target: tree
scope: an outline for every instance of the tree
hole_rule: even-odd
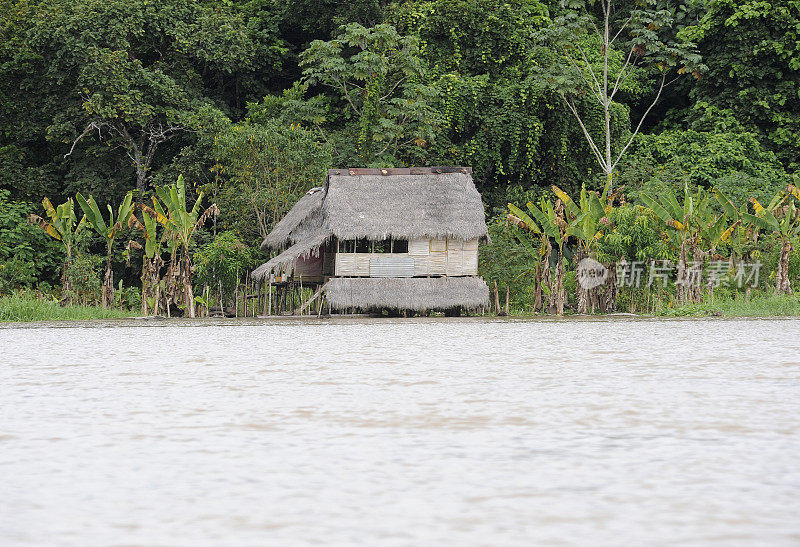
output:
[[[296,124],[287,125],[268,118],[263,124],[249,120],[229,126],[218,134],[214,142],[214,154],[216,161],[216,170],[222,177],[218,196],[227,210],[238,211],[239,215],[228,222],[240,235],[263,240],[277,221],[281,219],[301,196],[312,187],[323,184],[327,170],[331,164],[331,146],[318,142],[314,133]]]
[[[785,167],[791,170],[798,169],[800,153],[800,40],[797,29],[800,24],[800,7],[795,0],[773,0],[766,2],[730,0],[712,0],[704,3],[702,16],[696,24],[683,30],[681,35],[696,44],[708,68],[707,74],[693,85],[689,93],[690,106],[685,113],[686,119],[692,126],[712,124],[727,116],[732,116],[748,131],[756,132],[766,147],[776,153]]]
[[[427,147],[427,161],[432,164],[473,166],[475,181],[486,203],[501,212],[508,201],[516,202],[516,190],[526,191],[535,186],[545,187],[555,183],[569,192],[578,191],[592,165],[590,158],[574,153],[574,141],[583,138],[559,103],[560,98],[542,86],[535,68],[552,60],[552,52],[537,46],[536,34],[550,23],[547,3],[536,0],[437,0],[394,4],[388,8],[387,21],[395,25],[401,34],[419,36],[421,57],[427,66],[427,80],[437,91],[432,104],[442,119],[435,138]]]
[[[800,234],[800,210],[796,204],[796,200],[800,200],[800,190],[793,185],[787,185],[786,189],[776,194],[766,207],[762,205],[754,198],[749,199],[756,214],[742,213],[743,218],[762,229],[770,231],[776,235],[780,243],[780,251],[776,275],[775,290],[776,294],[792,294],[791,281],[789,277],[789,260],[791,252],[794,248],[793,244]]]
[[[42,202],[46,213],[49,218],[49,222],[37,215],[31,214],[29,218],[29,222],[37,224],[52,238],[61,242],[65,252],[65,258],[62,270],[62,296],[69,301],[71,300],[71,289],[69,271],[72,264],[73,249],[78,235],[85,223],[85,217],[78,221],[75,214],[74,201],[70,199],[55,208],[46,196]]]
[[[698,276],[705,254],[700,245],[700,233],[707,218],[709,203],[709,195],[700,188],[695,193],[690,192],[688,185],[684,185],[683,204],[679,203],[673,191],[669,188],[656,198],[646,194],[641,194],[640,198],[645,205],[654,211],[665,225],[672,244],[678,251],[678,257],[676,287],[676,298],[678,302],[698,302],[702,300],[701,282]]]
[[[581,272],[581,262],[585,259],[595,260],[597,249],[606,229],[610,224],[609,217],[613,208],[614,195],[607,195],[610,182],[608,182],[601,196],[595,191],[587,191],[585,185],[581,189],[578,203],[574,202],[566,193],[556,186],[552,187],[553,192],[565,206],[565,217],[568,224],[566,232],[578,241],[578,250],[573,259],[578,279],[576,285],[576,300],[578,313],[592,313],[598,308],[601,312],[613,312],[616,307],[616,264],[612,262],[606,268],[606,279],[603,285],[592,286],[591,279],[581,277],[589,272]],[[586,267],[594,271],[590,262]]]
[[[524,232],[530,232],[541,237],[540,249],[538,253],[542,264],[541,269],[537,268],[537,272],[541,272],[541,281],[546,285],[548,294],[547,307],[558,315],[563,315],[567,298],[564,288],[564,248],[569,236],[568,231],[570,227],[565,219],[565,209],[562,201],[558,198],[554,204],[545,199],[541,199],[538,207],[531,202],[526,204],[529,214],[521,209],[509,203],[508,207],[511,212],[506,219]],[[556,243],[558,250],[555,267],[555,272],[551,272],[549,267],[551,246],[551,239]],[[522,236],[517,239],[524,244],[526,236]],[[534,256],[533,247],[526,245]]]
[[[144,247],[133,241],[129,242],[129,247],[138,247],[143,250],[141,279],[142,285],[141,297],[142,313],[147,316],[149,307],[153,309],[153,314],[158,315],[161,296],[160,272],[164,263],[161,255],[164,241],[163,235],[159,238],[156,219],[147,209],[141,210],[142,222],[133,213],[128,220],[129,227],[133,227],[141,231],[144,238]]]
[[[89,0],[47,0],[32,2],[0,1],[0,10],[6,16],[0,26],[0,119],[7,120],[0,135],[0,148],[14,148],[14,165],[46,177],[54,193],[71,186],[85,193],[91,180],[95,197],[118,198],[135,183],[140,200],[151,182],[153,174],[184,146],[193,142],[195,132],[202,133],[213,110],[237,114],[248,100],[264,95],[267,82],[277,75],[286,49],[279,37],[274,14],[252,2],[202,3],[179,0],[108,2]],[[24,186],[39,180],[31,175]]]
[[[114,285],[113,280],[112,257],[113,248],[116,238],[126,226],[133,210],[133,191],[127,193],[117,210],[116,218],[111,206],[107,205],[109,216],[107,224],[94,198],[90,195],[87,202],[80,192],[76,194],[76,199],[82,210],[89,225],[106,241],[106,263],[104,279],[102,289],[102,305],[104,309],[114,306]]]
[[[698,77],[703,67],[692,43],[675,39],[670,32],[674,18],[673,10],[660,5],[655,0],[626,4],[612,0],[571,0],[566,10],[541,34],[546,44],[553,48],[558,54],[552,66],[543,67],[541,71],[545,84],[556,92],[579,125],[592,153],[611,188],[613,172],[639,132],[644,121],[661,96],[664,89],[682,74],[691,73]],[[636,125],[620,146],[613,142],[612,119],[615,108],[614,99],[633,78],[643,72],[657,74],[654,97]],[[581,98],[602,109],[602,122],[599,132],[603,140],[598,139],[597,131],[588,121],[588,112],[582,112]]]
[[[424,68],[419,56],[419,40],[413,36],[401,36],[393,26],[381,23],[370,29],[356,23],[346,25],[340,35],[329,41],[314,40],[301,55],[304,81],[310,84],[320,84],[335,92],[344,103],[344,118],[355,122],[357,162],[362,165],[391,165],[404,155],[416,155],[410,149],[423,148],[434,138],[439,115],[430,105],[436,89],[423,83]]]
[[[211,205],[201,214],[200,209],[204,195],[202,191],[190,210],[187,205],[185,183],[183,177],[179,176],[175,184],[168,186],[163,186],[156,189],[157,200],[153,195],[153,209],[143,205],[142,209],[150,214],[166,231],[166,238],[172,242],[170,266],[167,272],[167,283],[172,286],[166,289],[171,300],[182,301],[190,318],[195,318],[194,297],[192,283],[192,269],[190,249],[195,233],[210,217],[219,215],[219,208],[215,203]]]

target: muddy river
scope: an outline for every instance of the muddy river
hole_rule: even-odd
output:
[[[599,320],[373,319],[128,321],[0,326],[0,545],[308,545],[637,545],[800,545],[800,320],[647,320],[624,318]]]

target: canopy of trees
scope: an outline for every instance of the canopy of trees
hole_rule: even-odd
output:
[[[55,246],[36,230],[18,228],[10,219],[45,212],[40,205],[45,195],[58,204],[80,193],[103,203],[121,203],[132,190],[134,204],[149,203],[156,190],[184,176],[190,206],[201,191],[219,206],[220,215],[197,235],[198,246],[210,241],[209,231],[231,231],[257,254],[259,240],[302,193],[324,181],[325,167],[431,165],[471,165],[490,217],[505,218],[507,203],[537,202],[554,185],[575,196],[582,187],[602,191],[613,171],[613,190],[622,185],[630,200],[668,188],[722,189],[738,204],[751,197],[767,201],[790,181],[800,158],[800,7],[793,0],[649,0],[634,3],[604,0],[270,0],[192,1],[0,0],[0,206],[0,260],[10,257],[9,245],[38,249],[55,265]],[[76,244],[106,255],[118,278],[136,282],[143,273],[124,266],[123,255],[105,247],[102,239],[88,229]],[[63,271],[36,263],[29,269],[34,278],[58,285]]]

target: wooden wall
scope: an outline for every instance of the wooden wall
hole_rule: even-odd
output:
[[[463,241],[457,240],[433,239],[435,240],[415,240],[409,241],[408,253],[337,253],[335,263],[335,276],[387,277],[391,275],[395,268],[395,277],[406,277],[410,275],[407,261],[409,257],[413,258],[413,276],[472,276],[478,274],[478,240]],[[373,271],[371,274],[370,259],[373,259]]]

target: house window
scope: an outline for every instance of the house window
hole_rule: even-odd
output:
[[[369,253],[371,248],[371,242],[365,238],[360,238],[355,243],[355,253]]]
[[[391,242],[391,253],[408,253],[408,240],[402,239],[396,239],[398,240],[393,239]]]
[[[338,248],[338,253],[388,253],[403,254],[408,253],[408,240],[402,239],[390,239],[378,241],[370,241],[363,238],[356,240],[343,240],[339,241]]]

